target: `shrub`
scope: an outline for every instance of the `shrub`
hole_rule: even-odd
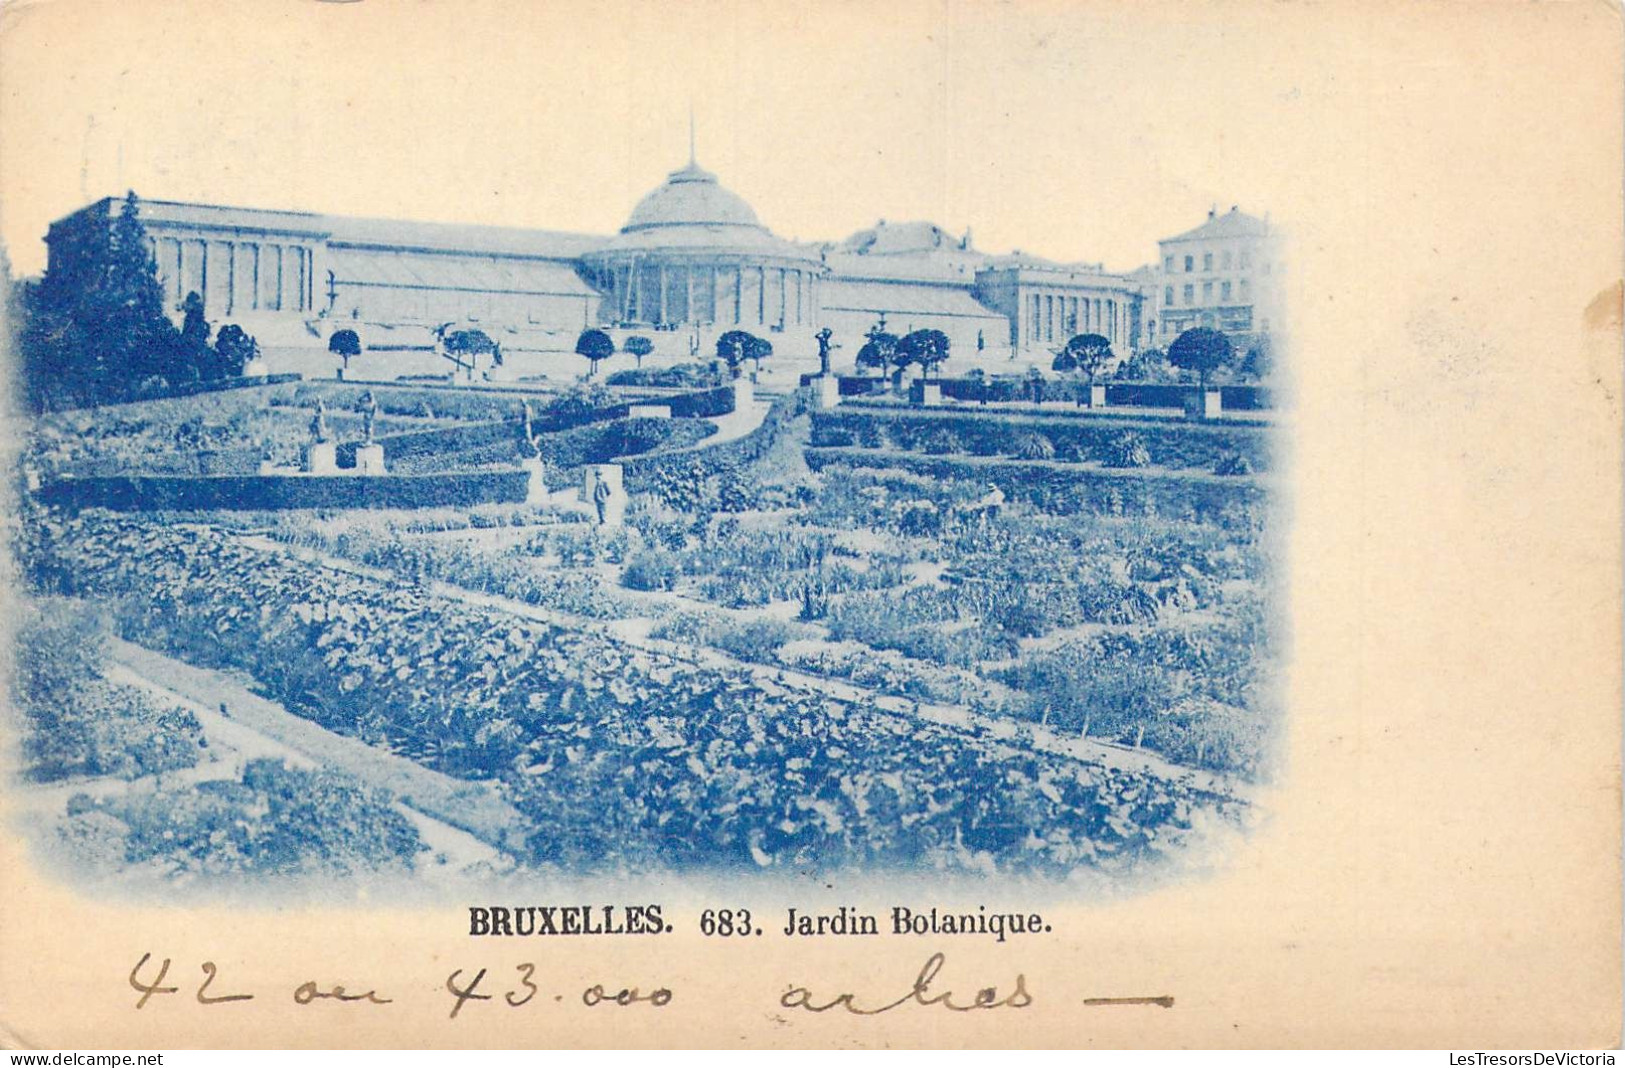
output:
[[[742,660],[758,663],[775,663],[778,649],[789,642],[814,636],[816,632],[807,626],[779,619],[768,619],[721,627],[712,637],[712,644]]]
[[[1128,431],[1116,437],[1110,442],[1106,451],[1105,462],[1107,466],[1117,468],[1137,468],[1146,467],[1151,464],[1150,454],[1141,436],[1133,431]]]
[[[926,435],[921,444],[922,451],[932,455],[948,455],[959,451],[959,441],[952,432],[945,429],[938,429]]]
[[[1253,467],[1249,460],[1243,455],[1232,452],[1221,457],[1214,467],[1214,473],[1221,476],[1241,476],[1253,474]]]
[[[1019,459],[1030,460],[1053,460],[1055,456],[1055,448],[1048,438],[1040,434],[1028,432],[1018,435],[1011,448],[1012,455]]]
[[[685,363],[662,368],[641,369],[628,369],[616,372],[606,379],[607,384],[615,386],[690,389],[711,389],[722,385],[721,377],[712,367],[693,363]]]
[[[657,550],[647,550],[636,554],[629,560],[621,577],[621,585],[631,589],[645,591],[673,590],[681,574],[676,564],[667,553]]]

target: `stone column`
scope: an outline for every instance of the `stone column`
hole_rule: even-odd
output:
[[[658,266],[658,289],[659,293],[657,323],[664,324],[668,321],[668,275],[667,266],[663,263]]]

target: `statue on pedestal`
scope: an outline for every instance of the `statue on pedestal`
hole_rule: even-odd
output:
[[[371,390],[365,391],[357,405],[357,409],[363,417],[363,431],[364,435],[363,444],[370,445],[374,443],[375,423],[379,407]]]
[[[325,403],[318,397],[310,426],[310,433],[313,442],[319,444],[328,442],[331,437],[326,418]]]
[[[831,373],[830,362],[830,356],[832,347],[831,342],[834,333],[829,327],[825,326],[816,333],[815,337],[819,346],[820,376],[827,376]]]
[[[538,438],[533,425],[533,415],[528,400],[521,399],[520,404],[520,415],[519,448],[521,456],[527,459],[537,458],[540,454]]]

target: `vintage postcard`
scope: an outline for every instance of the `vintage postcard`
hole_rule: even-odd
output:
[[[19,1048],[704,1046],[1613,1047],[1620,1039],[1622,13],[1617,3],[969,2],[277,2],[47,0],[0,7],[0,233],[6,260],[5,692],[0,817],[0,1042]]]

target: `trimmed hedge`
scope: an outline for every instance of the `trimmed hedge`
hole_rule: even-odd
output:
[[[1009,499],[1025,501],[1046,512],[1063,515],[1090,512],[1117,515],[1151,515],[1225,524],[1244,523],[1269,499],[1268,485],[1250,478],[1149,470],[1123,471],[1038,461],[906,455],[847,448],[810,448],[806,454],[808,465],[817,472],[831,466],[901,470],[939,481],[969,481],[996,485]]]
[[[418,508],[525,502],[528,493],[529,473],[519,470],[453,474],[360,476],[352,475],[281,475],[198,477],[118,477],[62,480],[45,485],[37,494],[42,503],[74,509],[97,507],[118,511],[269,510],[320,508]]]
[[[320,381],[305,384],[294,392],[291,404],[310,407],[317,398],[323,399],[330,411],[353,409],[364,393],[371,391],[382,414],[419,416],[426,408],[438,418],[484,421],[516,419],[520,402],[529,399],[534,407],[542,407],[554,398],[556,392],[543,388],[532,391],[511,390],[499,391],[457,386],[422,384],[403,386],[385,383]]]
[[[504,442],[512,443],[516,456],[520,422],[515,419],[433,429],[376,437],[375,442],[383,446],[386,463],[422,456],[439,456],[466,452]],[[338,443],[335,452],[339,467],[354,467],[356,451],[361,442],[352,440]]]
[[[1177,420],[1087,419],[1070,416],[1034,415],[942,409],[918,409],[869,406],[815,412],[811,440],[813,447],[859,447],[939,454],[966,454],[989,457],[1030,455],[1034,435],[1047,440],[1057,460],[1115,464],[1125,440],[1132,434],[1147,449],[1151,467],[1213,469],[1222,462],[1241,456],[1254,472],[1270,468],[1271,436],[1267,427]]]
[[[702,441],[688,448],[663,449],[626,462],[623,477],[627,492],[650,492],[665,478],[682,477],[700,481],[729,469],[754,462],[762,457],[788,432],[793,421],[810,409],[808,391],[799,390],[775,399],[762,424],[741,438],[711,446]]]
[[[663,448],[682,448],[692,445],[717,432],[713,425],[705,421],[641,417],[579,427],[538,436],[540,455],[552,468],[571,468],[590,463],[610,462],[621,457],[639,455]],[[487,442],[478,442],[452,452],[437,451],[392,457],[386,444],[386,461],[393,472],[427,472],[516,462],[520,457],[518,425],[504,424],[508,432]]]
[[[967,403],[1036,403],[1040,401],[1063,401],[1074,403],[1087,400],[1088,383],[1081,378],[1043,379],[1035,387],[1032,379],[1025,376],[1004,375],[985,378],[970,377],[930,379],[941,385],[943,398]],[[1182,410],[1198,388],[1196,384],[1127,382],[1102,379],[1097,383],[1106,385],[1108,405],[1123,407],[1144,407]],[[1261,411],[1276,407],[1275,391],[1267,387],[1246,385],[1226,385],[1220,387],[1223,409],[1239,411]],[[858,396],[887,393],[888,381],[866,376],[843,376],[839,379],[841,396]],[[808,384],[812,376],[803,374],[803,385]],[[911,384],[911,391],[918,392],[918,380]]]
[[[162,390],[146,392],[141,390],[138,383],[132,384],[116,395],[97,398],[94,403],[57,408],[52,410],[92,409],[115,405],[181,398],[203,394],[279,385],[300,381],[304,377],[296,372],[272,375],[248,377],[241,376],[169,386]]]
[[[691,390],[713,388],[722,384],[720,375],[705,364],[687,363],[657,368],[627,369],[613,373],[605,380],[608,386],[667,388]]]

